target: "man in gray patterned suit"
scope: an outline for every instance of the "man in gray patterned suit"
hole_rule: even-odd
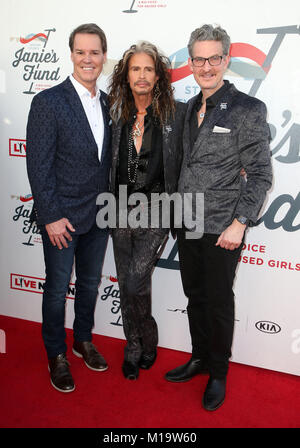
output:
[[[232,286],[246,228],[254,224],[265,199],[267,190],[271,187],[272,174],[269,145],[269,130],[266,120],[266,107],[264,103],[239,91],[223,77],[229,63],[230,38],[223,28],[205,25],[192,32],[188,46],[189,52],[189,65],[195,79],[201,90],[200,94],[189,100],[184,129],[184,152],[179,187],[180,193],[204,193],[204,236],[199,239],[185,239],[186,229],[179,229],[178,234],[178,242],[180,267],[184,291],[188,299],[188,314],[192,345],[192,356],[189,362],[170,371],[166,375],[167,381],[180,382],[187,381],[198,374],[209,373],[209,380],[203,397],[202,404],[206,410],[215,410],[223,404],[225,398],[226,378],[231,350],[234,322],[234,297]],[[247,173],[246,177],[240,175],[243,168]]]

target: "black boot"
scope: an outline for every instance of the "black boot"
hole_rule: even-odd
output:
[[[126,379],[135,380],[138,378],[139,374],[139,367],[138,365],[125,360],[124,361],[122,367],[122,369],[124,376]]]
[[[204,393],[202,403],[204,408],[209,411],[213,411],[219,408],[223,403],[225,399],[226,382],[226,378],[220,379],[210,377]]]
[[[172,382],[183,382],[188,381],[194,377],[195,375],[208,373],[208,368],[206,364],[200,359],[194,358],[192,357],[187,363],[172,370],[166,373],[165,379]]]
[[[157,350],[154,350],[154,351],[148,354],[149,353],[142,353],[139,363],[139,367],[142,369],[149,369],[154,363],[156,359],[157,355]]]

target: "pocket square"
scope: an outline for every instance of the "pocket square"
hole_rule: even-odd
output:
[[[217,126],[215,125],[213,129],[213,133],[230,133],[231,131],[231,129],[226,128]]]

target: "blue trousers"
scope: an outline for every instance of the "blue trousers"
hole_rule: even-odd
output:
[[[92,329],[94,325],[94,313],[98,292],[98,288],[101,278],[103,264],[108,238],[108,231],[98,228],[95,224],[86,234],[72,235],[72,242],[67,241],[68,248],[59,249],[51,243],[45,229],[41,231],[43,243],[46,277],[43,296],[42,311],[43,320],[42,327],[42,334],[48,358],[56,357],[59,353],[66,353],[65,311],[66,296],[75,258],[75,271],[76,275],[74,308],[75,316],[73,327],[74,339],[79,342],[92,341]]]

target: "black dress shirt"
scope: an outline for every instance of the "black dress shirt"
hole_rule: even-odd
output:
[[[204,118],[200,126],[198,128],[198,121],[197,114],[200,109],[202,105],[202,90],[199,94],[192,110],[190,121],[190,136],[191,146],[192,148],[197,138],[201,128],[204,122],[223,96],[225,92],[231,85],[228,80],[224,80],[224,85],[220,88],[212,95],[206,99],[206,110]]]
[[[135,192],[141,192],[147,194],[154,192],[160,193],[164,191],[164,174],[163,163],[162,140],[162,132],[160,127],[153,116],[151,104],[147,109],[147,114],[144,119],[144,132],[137,170],[136,180],[134,184],[129,181],[128,171],[129,135],[135,121],[137,110],[134,110],[129,121],[123,126],[121,136],[119,154],[119,160],[117,178],[118,185],[128,185],[128,194]],[[134,159],[137,155],[135,145],[133,144],[132,152]],[[134,174],[132,171],[131,178]]]

